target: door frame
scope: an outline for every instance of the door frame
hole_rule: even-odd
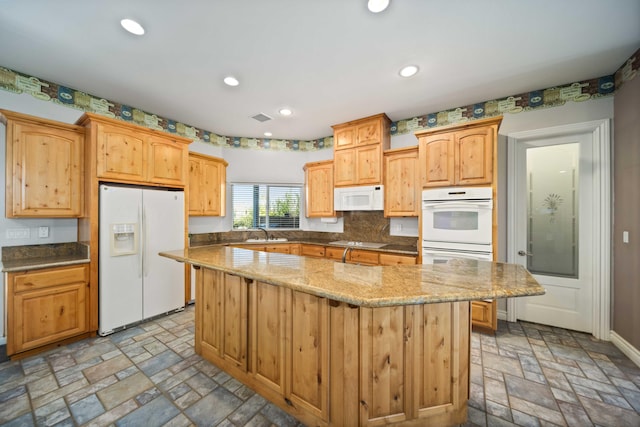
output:
[[[593,310],[592,335],[598,339],[609,340],[611,307],[611,150],[610,118],[592,121],[551,127],[508,134],[507,149],[507,262],[516,263],[518,250],[514,231],[516,224],[515,212],[518,183],[515,167],[516,161],[516,145],[533,140],[556,137],[580,133],[591,133],[593,140],[593,156],[595,160],[593,174],[593,195],[594,199],[592,229],[594,247],[592,251],[593,285]],[[507,321],[517,321],[516,300],[510,297],[507,301]]]

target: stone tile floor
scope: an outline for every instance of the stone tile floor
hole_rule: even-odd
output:
[[[0,426],[162,426],[301,426],[297,421],[194,353],[193,344],[193,306],[183,312],[147,322],[109,336],[86,340],[19,361],[0,363]],[[512,323],[501,322],[496,336],[474,333],[472,337],[471,359],[472,363],[468,426],[640,426],[640,369],[610,343],[599,341],[586,334],[522,322]]]

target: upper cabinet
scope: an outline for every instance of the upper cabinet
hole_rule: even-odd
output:
[[[422,187],[444,187],[448,186],[492,184],[494,175],[494,160],[496,156],[497,142],[497,129],[503,117],[494,118],[474,121],[466,124],[449,127],[432,129],[416,133],[419,143],[419,161],[422,172],[421,177]]]
[[[331,217],[335,216],[333,201],[334,171],[333,160],[308,163],[304,165],[305,177],[306,217]]]
[[[384,151],[384,213],[386,217],[418,217],[421,205],[421,188],[419,184],[420,177],[419,168],[418,146],[410,147]]]
[[[187,183],[188,149],[189,139],[89,113],[85,113],[77,123],[88,127],[88,133],[90,140],[95,146],[96,161],[95,166],[95,173],[98,178],[117,182],[162,185],[181,187]]]
[[[190,216],[225,216],[226,188],[226,168],[228,164],[224,159],[190,152],[189,157],[189,201],[188,203]]]
[[[382,172],[383,168],[382,157],[383,151],[390,147],[390,120],[384,113],[373,116],[333,126],[334,134],[334,187],[346,186],[382,184]]]
[[[6,209],[5,214],[7,218],[28,217],[79,217],[83,215],[83,165],[84,131],[82,127],[39,118],[0,109],[0,121],[6,125],[6,184],[5,193]]]

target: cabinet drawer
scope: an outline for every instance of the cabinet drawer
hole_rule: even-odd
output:
[[[325,257],[325,250],[324,246],[302,244],[301,247],[301,255],[304,256],[321,257]]]
[[[38,271],[21,274],[14,276],[14,292],[20,292],[73,283],[88,281],[88,270],[86,265],[72,267],[38,270]]]
[[[290,252],[290,248],[289,244],[273,244],[275,245],[271,245],[265,246],[265,251],[268,252],[274,252],[278,253],[289,254]]]
[[[416,256],[399,255],[382,253],[379,256],[379,261],[380,265],[412,265],[416,264]]]
[[[349,261],[353,263],[367,264],[372,265],[378,265],[379,261],[379,254],[376,252],[368,251],[352,250],[349,254]]]
[[[325,257],[329,259],[336,260],[342,260],[342,257],[345,250],[345,248],[333,247],[326,247],[325,250]]]

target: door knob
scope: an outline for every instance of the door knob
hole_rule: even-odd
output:
[[[521,256],[534,256],[532,255],[534,254],[530,253],[525,252],[527,251],[522,250],[518,251],[518,255]]]

